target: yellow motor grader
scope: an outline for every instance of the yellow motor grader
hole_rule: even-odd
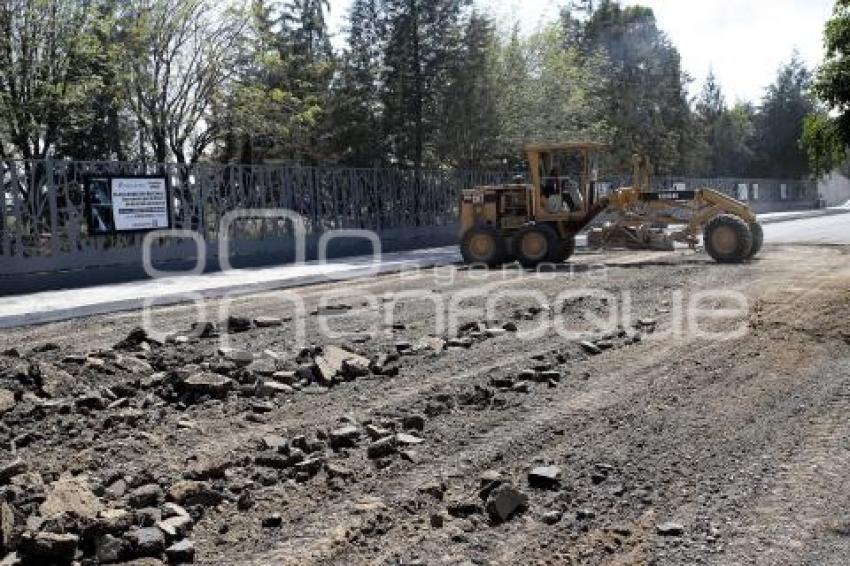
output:
[[[704,248],[715,261],[727,263],[751,260],[760,250],[763,243],[763,232],[755,214],[746,204],[711,189],[652,192],[649,158],[635,155],[633,186],[612,191],[599,180],[599,160],[608,145],[595,142],[559,142],[527,145],[525,151],[530,169],[531,184],[525,184],[521,178],[514,184],[478,187],[463,191],[460,213],[461,252],[465,263],[494,267],[516,259],[523,266],[532,268],[544,263],[561,263],[575,252],[575,237],[603,213],[610,218],[605,227],[592,230],[589,236],[591,243],[640,249],[673,249],[673,242],[678,241],[696,247],[702,234]],[[680,230],[667,234],[664,229],[680,225]]]

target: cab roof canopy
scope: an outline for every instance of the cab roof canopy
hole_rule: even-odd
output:
[[[524,152],[547,152],[563,150],[603,150],[609,147],[608,143],[593,141],[563,141],[559,142],[538,142],[525,145]]]

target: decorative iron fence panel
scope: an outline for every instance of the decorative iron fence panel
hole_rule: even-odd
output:
[[[431,227],[445,232],[457,222],[459,195],[463,188],[507,182],[515,178],[512,172],[423,170],[331,168],[278,165],[152,164],[105,162],[43,161],[0,161],[2,192],[0,215],[0,274],[140,261],[141,234],[90,236],[88,230],[84,200],[84,181],[90,175],[166,175],[171,185],[174,228],[200,233],[212,250],[220,237],[219,226],[223,215],[238,209],[290,209],[302,215],[311,237],[333,229],[371,229],[379,234],[428,232]],[[758,185],[758,201],[815,201],[818,192],[814,182],[740,179],[699,179],[671,177],[654,179],[655,189],[669,189],[682,182],[689,188],[710,187],[738,197],[739,185],[747,185],[751,199],[754,185]],[[239,240],[256,242],[291,235],[292,227],[283,221],[248,221],[233,228]],[[185,253],[185,242],[162,243],[164,249],[172,248],[174,258]],[[631,183],[626,176],[606,179],[614,189]]]

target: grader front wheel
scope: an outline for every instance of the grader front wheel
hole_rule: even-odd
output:
[[[554,229],[544,224],[525,226],[515,234],[513,249],[519,263],[525,268],[536,268],[539,264],[550,262],[554,263],[558,256],[560,239]]]
[[[704,237],[704,245],[707,252],[714,260],[720,263],[731,263],[744,261],[752,257],[754,246],[754,235],[747,223],[737,216],[729,215],[719,215],[712,219],[705,228]]]

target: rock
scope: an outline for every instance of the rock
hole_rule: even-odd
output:
[[[282,524],[282,516],[278,513],[274,513],[270,515],[263,518],[260,525],[264,528],[279,528]]]
[[[216,506],[222,502],[223,496],[204,482],[189,480],[184,480],[176,483],[170,487],[167,493],[167,498],[171,501],[179,504],[183,506],[192,506],[196,505],[207,506]]]
[[[506,481],[502,474],[494,470],[489,470],[482,473],[479,477],[479,490],[478,494],[481,500],[486,501],[492,491]]]
[[[271,377],[278,382],[291,386],[295,384],[299,379],[294,371],[285,370],[287,371],[279,371],[274,373]]]
[[[396,351],[400,352],[407,352],[412,350],[412,344],[407,341],[399,341],[395,343],[395,347]]]
[[[367,456],[371,459],[377,459],[386,457],[396,452],[397,449],[395,436],[389,436],[371,443],[367,449]]]
[[[4,501],[0,501],[0,555],[12,550],[11,545],[13,538],[15,527],[15,514],[12,508]]]
[[[255,501],[253,496],[250,491],[245,491],[238,497],[237,502],[237,510],[243,512],[247,511],[254,507]]]
[[[512,322],[506,322],[502,327],[505,331],[514,333],[518,331],[518,327],[516,323]]]
[[[507,334],[508,330],[501,328],[489,328],[485,331],[485,335],[490,338],[495,338],[503,336]]]
[[[49,398],[57,398],[67,394],[67,390],[70,385],[76,379],[67,372],[52,364],[39,362],[30,365],[28,369],[29,378],[38,386],[40,393]]]
[[[591,342],[587,341],[582,341],[579,345],[585,352],[591,355],[598,355],[602,353],[602,349],[595,344]]]
[[[283,319],[276,317],[258,317],[253,321],[257,328],[263,328],[278,327],[283,324]]]
[[[206,394],[218,397],[224,397],[233,387],[234,382],[230,379],[222,375],[211,373],[195,373],[187,378],[182,385],[189,392],[199,394]]]
[[[517,379],[521,381],[535,382],[539,381],[539,372],[533,369],[525,369],[520,372]]]
[[[252,323],[250,319],[244,317],[230,316],[226,322],[226,327],[229,333],[239,333],[246,332],[252,328]]]
[[[657,534],[664,536],[669,536],[676,537],[680,536],[684,534],[684,527],[682,524],[675,522],[667,522],[657,525],[656,530]]]
[[[368,376],[370,372],[368,360],[364,358],[359,357],[344,360],[342,364],[341,373],[344,378],[351,380],[361,377]]]
[[[303,452],[297,449],[290,449],[288,455],[277,452],[266,452],[256,455],[254,461],[255,466],[276,469],[286,469],[292,466],[299,461],[303,459]],[[301,456],[298,459],[294,456],[297,454]]]
[[[132,549],[131,551],[134,557],[159,557],[165,549],[165,539],[163,533],[157,527],[146,527],[130,531],[127,536],[127,540],[131,543]]]
[[[465,518],[478,513],[481,511],[481,505],[479,501],[472,499],[460,499],[451,501],[447,505],[447,511],[450,516],[457,518]]]
[[[51,484],[48,490],[46,499],[39,507],[41,516],[47,519],[53,519],[65,514],[74,514],[78,517],[90,520],[95,520],[102,509],[102,505],[96,495],[92,492],[84,478],[76,478],[65,476]]]
[[[541,519],[543,523],[548,525],[552,525],[556,524],[562,520],[563,514],[559,511],[549,511],[542,516]]]
[[[217,325],[212,322],[194,322],[191,326],[191,334],[200,338],[214,338],[219,336],[219,331]]]
[[[306,477],[312,477],[320,471],[324,465],[324,458],[309,458],[295,464],[294,468],[297,474],[302,474]]]
[[[135,520],[134,514],[124,509],[108,509],[100,512],[95,523],[99,532],[117,535],[123,534],[126,531],[134,524]]]
[[[251,364],[254,360],[254,355],[249,351],[232,348],[220,348],[219,353],[222,357],[229,361],[233,362],[239,366],[244,367]]]
[[[371,424],[365,427],[366,432],[370,439],[374,441],[383,438],[390,436],[393,434],[390,430]]]
[[[190,540],[184,539],[173,544],[166,549],[165,552],[170,563],[190,563],[194,561],[195,551],[194,543]]]
[[[480,474],[479,479],[479,483],[481,488],[483,488],[494,483],[499,484],[504,482],[504,477],[499,471],[495,470],[486,470]]]
[[[508,483],[505,483],[495,488],[489,495],[486,502],[485,507],[486,512],[494,522],[503,522],[508,520],[518,511],[527,506],[528,502],[528,497]]]
[[[624,525],[617,525],[612,528],[612,532],[620,536],[627,537],[631,536],[633,530],[629,527]]]
[[[179,516],[184,516],[189,517],[190,515],[186,509],[181,506],[170,502],[166,502],[168,503],[163,504],[161,508],[163,518],[169,518]]]
[[[539,375],[541,383],[556,382],[560,382],[562,377],[561,372],[554,370],[541,371]]]
[[[258,400],[254,400],[250,402],[250,407],[253,413],[260,414],[265,414],[273,412],[277,408],[275,404],[271,402],[264,401]]]
[[[528,475],[528,480],[531,487],[543,489],[556,489],[560,484],[561,468],[554,466],[544,466],[542,467],[537,467],[531,470]]]
[[[363,357],[343,349],[337,346],[325,346],[322,351],[322,355],[315,357],[319,382],[324,385],[331,385],[335,377],[339,374],[350,379],[365,375],[362,371],[365,368],[369,368],[369,360]]]
[[[437,337],[430,336],[422,338],[414,346],[414,351],[423,351],[442,352],[446,347],[446,342],[444,339]]]
[[[472,347],[473,343],[472,339],[466,338],[454,338],[447,341],[447,347],[450,348],[468,349]]]
[[[10,411],[16,406],[16,401],[14,392],[6,389],[0,389],[0,415]]]
[[[579,520],[588,520],[592,519],[596,517],[596,513],[592,510],[587,508],[583,508],[576,511],[576,518]]]
[[[425,418],[421,415],[416,414],[403,417],[402,422],[402,427],[406,430],[415,430],[420,431],[424,430],[425,424]]]
[[[107,564],[120,562],[128,550],[128,545],[126,541],[122,539],[109,534],[101,535],[97,540],[95,547],[97,560],[101,563]]]
[[[517,393],[529,393],[531,386],[528,381],[520,381],[512,385],[511,390]]]
[[[443,514],[437,511],[435,511],[430,514],[430,523],[433,528],[438,529],[443,527],[445,520]]]
[[[329,445],[334,449],[355,447],[361,434],[359,429],[355,426],[348,426],[332,431],[329,436]]]
[[[405,433],[398,433],[395,437],[397,444],[404,446],[413,446],[421,444],[425,442],[424,439]]]
[[[160,521],[156,523],[156,527],[162,531],[167,541],[171,541],[183,538],[189,533],[193,526],[193,522],[190,516],[186,515],[177,515]]]
[[[6,484],[12,477],[25,473],[28,468],[26,463],[22,459],[18,458],[0,465],[0,485]]]
[[[413,450],[400,450],[399,453],[400,457],[404,460],[410,462],[414,464],[418,463],[420,460],[419,454]]]
[[[130,493],[128,501],[130,505],[135,508],[140,508],[158,506],[165,496],[162,489],[158,484],[146,484],[135,489]]]
[[[262,449],[283,453],[287,451],[288,447],[288,442],[286,438],[278,435],[266,435],[261,440],[261,445]]]
[[[158,343],[158,341],[150,336],[144,328],[136,327],[120,342],[113,346],[113,350],[123,350],[128,351],[137,350],[141,348],[143,344],[150,342]]]
[[[21,536],[17,549],[20,555],[35,564],[54,563],[70,563],[74,559],[79,541],[79,537],[74,534],[59,534],[48,532],[40,532],[36,534],[27,531]]]
[[[510,389],[514,387],[515,383],[513,379],[514,378],[502,376],[494,376],[490,378],[490,385],[496,388],[503,389]]]
[[[290,385],[281,382],[270,380],[259,380],[257,387],[257,395],[261,397],[275,397],[278,395],[294,393],[294,388]]]
[[[353,476],[354,472],[350,469],[346,467],[341,464],[334,462],[327,462],[325,465],[325,469],[327,473],[329,478],[337,478],[337,477],[345,479]]]
[[[157,523],[162,520],[162,514],[160,508],[149,507],[142,508],[135,511],[135,520],[136,524],[142,527],[155,527]]]

